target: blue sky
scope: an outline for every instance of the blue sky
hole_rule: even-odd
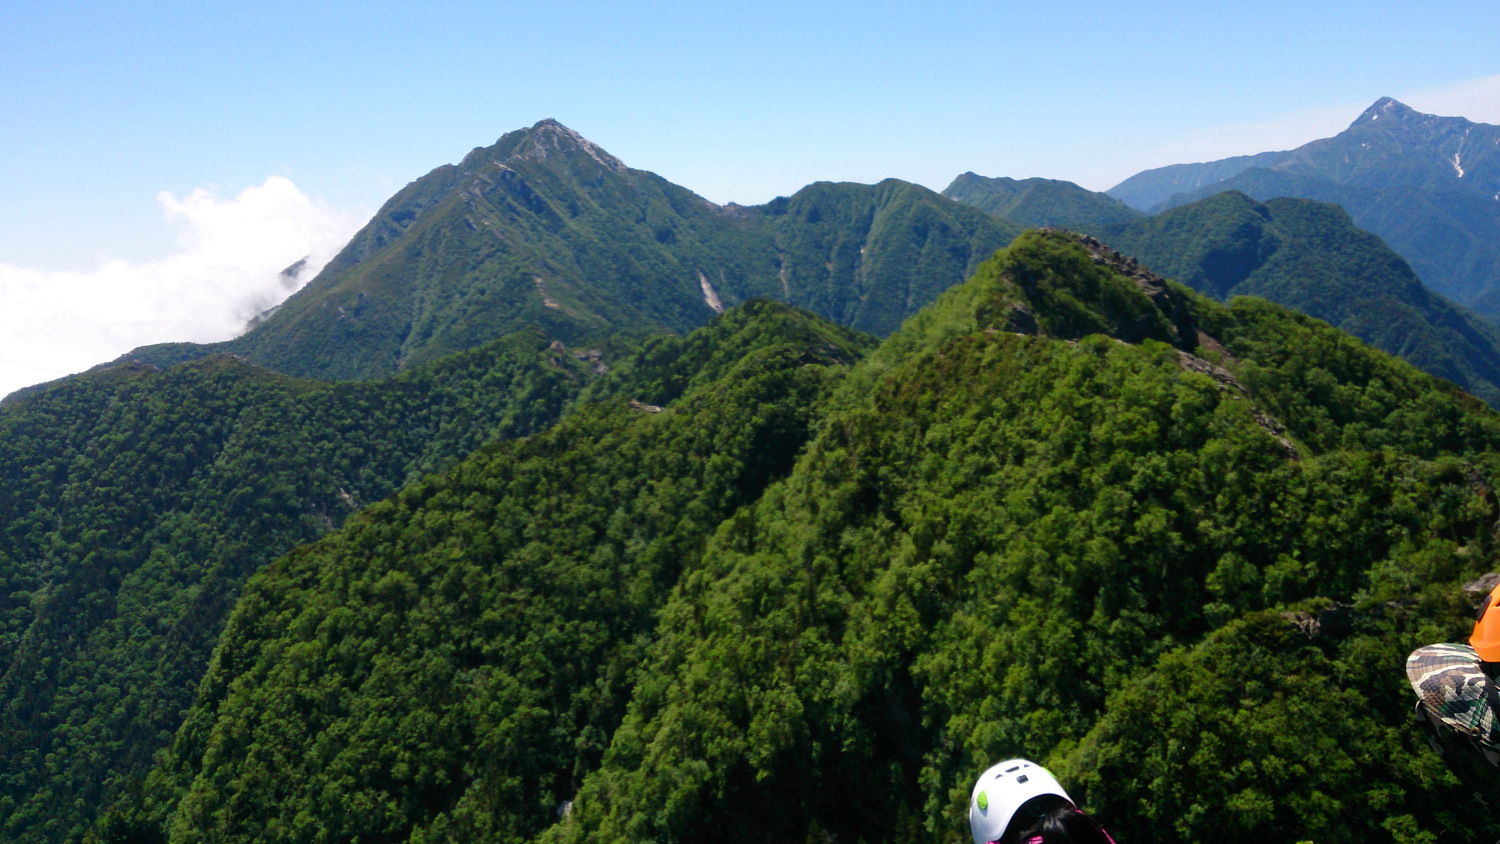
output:
[[[167,260],[208,236],[187,199],[196,195],[227,226],[246,191],[287,180],[309,203],[309,227],[325,217],[352,227],[403,184],[509,131],[554,116],[635,167],[653,170],[716,201],[762,202],[820,179],[872,182],[892,175],[940,189],[966,169],[993,176],[1065,178],[1101,190],[1145,167],[1288,147],[1335,133],[1380,95],[1398,96],[1418,108],[1500,123],[1500,3],[1264,2],[1253,4],[1091,2],[803,3],[514,3],[262,2],[243,4],[0,0],[0,266],[31,270],[31,291],[55,285],[51,273],[90,273],[112,260],[134,266]]]

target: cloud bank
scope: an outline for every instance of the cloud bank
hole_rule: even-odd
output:
[[[221,199],[214,189],[200,188],[181,198],[164,191],[157,198],[168,221],[178,228],[178,251],[160,259],[135,263],[113,259],[90,271],[64,271],[0,264],[0,396],[106,362],[140,345],[173,341],[216,342],[239,335],[254,315],[279,303],[318,273],[369,216],[333,207],[305,195],[287,178],[273,176],[230,199]],[[305,257],[307,263],[290,279],[280,272]]]

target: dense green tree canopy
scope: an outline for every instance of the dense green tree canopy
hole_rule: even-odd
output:
[[[1020,754],[1066,767],[1086,738],[1094,758],[1117,759],[1118,784],[1100,771],[1086,793],[1135,841],[1370,840],[1371,830],[1424,830],[1477,841],[1496,831],[1486,814],[1452,810],[1468,798],[1415,741],[1392,738],[1408,709],[1400,659],[1425,636],[1455,636],[1462,610],[1438,601],[1421,630],[1392,628],[1364,649],[1384,661],[1342,675],[1330,661],[1285,679],[1286,660],[1245,661],[1228,676],[1207,672],[1203,684],[1273,683],[1291,702],[1239,715],[1250,732],[1295,730],[1315,748],[1368,732],[1350,756],[1367,767],[1330,760],[1318,786],[1341,797],[1321,815],[1301,814],[1303,795],[1291,786],[1265,790],[1269,810],[1205,823],[1176,817],[1196,804],[1215,812],[1253,784],[1241,768],[1260,759],[1261,747],[1228,745],[1217,755],[1220,777],[1183,778],[1178,794],[1125,778],[1134,749],[1195,741],[1208,727],[1161,714],[1173,729],[1090,733],[1135,698],[1110,695],[1180,661],[1178,651],[1245,614],[1331,597],[1364,605],[1452,581],[1493,560],[1492,452],[1500,426],[1476,401],[1319,323],[1252,299],[1226,311],[1171,287],[1203,333],[1133,345],[1099,334],[1078,341],[1018,335],[973,315],[1030,309],[1041,324],[1078,326],[1084,300],[1028,295],[1026,279],[1110,272],[1119,304],[1093,313],[1129,314],[1127,279],[1060,235],[1026,237],[913,324],[931,341],[890,357],[897,336],[870,361],[889,367],[871,384],[854,373],[792,477],[724,527],[666,608],[648,672],[600,770],[584,782],[575,815],[548,834],[554,839],[785,839],[818,828],[843,838],[961,840],[970,779],[988,764]],[[1369,694],[1371,702],[1324,721],[1317,714]]]
[[[189,720],[150,785],[152,799],[184,791],[179,804],[153,805],[154,814],[113,816],[109,830],[169,830],[172,840],[521,840],[555,820],[558,805],[598,761],[621,715],[660,608],[684,569],[693,567],[715,525],[789,469],[820,406],[820,396],[868,341],[777,304],[749,303],[687,339],[653,342],[598,392],[618,394],[586,406],[543,435],[485,448],[450,471],[406,488],[394,499],[368,509],[332,538],[296,551],[253,579],[235,610]]]
[[[993,761],[1022,754],[1056,767],[1125,843],[1152,841],[1491,841],[1500,829],[1407,726],[1402,656],[1415,645],[1461,636],[1466,609],[1457,584],[1494,566],[1499,419],[1475,399],[1318,321],[1253,298],[1219,305],[1075,235],[1030,233],[844,373],[863,344],[818,320],[764,303],[733,312],[689,339],[654,342],[550,432],[492,447],[354,518],[336,534],[284,557],[248,583],[185,725],[148,780],[98,827],[103,840],[795,840],[799,839],[965,841],[964,808],[972,777]],[[1354,622],[1311,640],[1293,621],[1337,601]]]
[[[592,377],[584,360],[530,331],[385,381],[332,385],[289,379],[229,357],[214,357],[162,372],[134,364],[74,378],[0,408],[0,760],[0,838],[11,841],[60,841],[77,837],[101,805],[113,799],[130,776],[142,774],[179,726],[239,587],[250,574],[293,547],[328,533],[354,511],[455,460],[492,438],[519,436],[550,425]]]

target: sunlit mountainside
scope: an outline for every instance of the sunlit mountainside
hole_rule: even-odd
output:
[[[718,206],[649,172],[634,170],[564,126],[550,120],[503,136],[494,146],[474,150],[459,165],[440,167],[397,193],[321,274],[257,327],[238,339],[213,347],[173,345],[140,349],[127,359],[164,364],[221,350],[288,374],[326,379],[385,376],[534,324],[570,345],[620,333],[693,330],[717,311],[757,296],[779,299],[859,330],[885,335],[943,290],[960,282],[990,253],[1009,242],[1021,228],[898,179],[871,185],[819,183],[760,207]]]
[[[820,182],[759,207],[721,206],[621,161],[555,121],[541,121],[407,185],[308,286],[228,343],[159,345],[13,397],[0,411],[0,838],[17,842],[362,841],[968,841],[962,814],[974,772],[999,759],[1025,755],[1058,770],[1121,842],[1494,841],[1500,828],[1414,730],[1401,660],[1416,645],[1462,639],[1472,610],[1462,585],[1496,569],[1500,377],[1496,328],[1423,286],[1424,277],[1342,208],[1324,202],[1223,192],[1148,215],[1067,182],[960,176],[943,195],[893,178],[874,185]]]
[[[1476,400],[1321,323],[1253,298],[1222,307],[1073,235],[1028,233],[867,355],[855,338],[813,316],[762,302],[731,311],[685,340],[651,346],[625,368],[633,377],[539,436],[491,447],[349,520],[340,531],[269,566],[247,583],[184,727],[138,791],[105,817],[104,832],[177,841],[352,838],[401,840],[766,840],[825,834],[848,840],[960,840],[971,771],[1020,751],[1069,773],[1123,841],[1378,840],[1390,830],[1441,830],[1454,841],[1496,834],[1416,733],[1398,728],[1410,715],[1400,660],[1414,644],[1460,635],[1469,613],[1458,584],[1493,564],[1495,455],[1500,419]],[[1311,638],[1295,619],[1337,601],[1352,607],[1352,625]]]

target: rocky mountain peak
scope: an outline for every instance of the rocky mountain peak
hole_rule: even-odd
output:
[[[554,152],[581,151],[606,168],[612,170],[626,169],[624,163],[574,130],[551,118],[546,118],[533,125],[527,132],[530,141],[529,148],[518,152],[514,157],[522,159],[544,159]]]
[[[1391,97],[1382,97],[1368,108],[1351,124],[1351,128],[1364,124],[1377,122],[1381,120],[1396,121],[1402,121],[1427,116]]]
[[[1383,97],[1367,109],[1350,125],[1350,129],[1367,127],[1376,128],[1387,128],[1395,126],[1418,131],[1425,135],[1445,134],[1468,129],[1477,125],[1464,117],[1452,116],[1442,116],[1421,112],[1391,97]]]

